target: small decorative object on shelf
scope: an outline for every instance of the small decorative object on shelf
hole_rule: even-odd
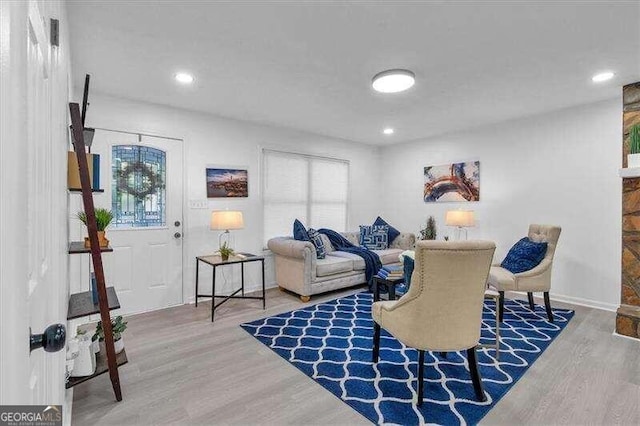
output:
[[[109,210],[102,208],[97,208],[95,210],[96,222],[97,220],[98,238],[100,247],[107,247],[109,244],[109,240],[105,236],[105,229],[109,226],[113,219],[113,213]],[[83,224],[87,225],[87,216],[84,211],[80,211],[77,213],[77,217]],[[88,237],[85,237],[85,247],[89,248],[90,246]]]
[[[640,124],[636,124],[630,127],[629,134],[629,144],[630,152],[627,156],[627,168],[633,168],[640,167]]]
[[[228,261],[230,256],[234,254],[234,250],[229,247],[227,242],[223,242],[222,246],[220,247],[219,251],[222,261]]]
[[[122,333],[126,330],[128,322],[124,321],[122,316],[117,316],[116,318],[111,320],[114,342],[115,352],[120,353],[124,348],[124,344],[123,340]],[[102,325],[102,321],[98,321],[95,332],[94,337],[102,341],[104,340],[104,331]]]
[[[435,240],[437,236],[437,231],[435,219],[433,216],[429,216],[426,222],[426,226],[419,231],[420,239],[423,240]]]
[[[75,353],[73,365],[70,373],[70,377],[84,377],[93,375],[96,368],[96,357],[92,347],[92,343],[90,337],[86,335],[86,331],[78,331],[77,336],[69,342],[69,347],[72,354]]]

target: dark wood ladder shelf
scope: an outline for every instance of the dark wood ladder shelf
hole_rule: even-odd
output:
[[[93,303],[91,290],[86,292],[76,293],[71,295],[69,299],[67,319],[70,320],[100,313],[100,309],[99,305]],[[119,309],[121,306],[115,291],[114,287],[106,287],[109,310]]]
[[[68,254],[86,254],[91,253],[91,249],[84,246],[84,241],[74,241],[69,243]],[[113,252],[113,248],[109,246],[105,247],[100,247],[100,252]]]
[[[119,308],[120,304],[113,287],[106,288],[102,257],[103,248],[99,247],[97,219],[95,213],[93,193],[105,190],[92,188],[92,180],[89,174],[89,168],[86,155],[87,149],[84,138],[86,111],[88,103],[88,96],[90,75],[86,74],[85,81],[82,112],[78,103],[69,103],[73,147],[76,154],[80,183],[82,190],[68,190],[72,192],[81,192],[86,219],[85,223],[91,247],[90,251],[95,277],[95,284],[98,295],[98,304],[93,303],[91,292],[72,294],[69,299],[68,320],[88,315],[99,313],[101,319],[104,335],[104,342],[102,342],[100,354],[97,359],[97,367],[95,373],[89,376],[70,379],[66,386],[68,388],[102,374],[108,371],[113,390],[117,401],[122,401],[122,394],[119,377],[118,366],[127,362],[126,354],[123,350],[120,354],[115,354],[114,339],[110,310]],[[69,246],[70,254],[75,246],[73,242]]]
[[[82,189],[72,188],[68,188],[68,191],[72,193],[82,193]],[[105,190],[103,189],[96,189],[92,188],[91,191],[95,193],[104,193]]]
[[[77,377],[71,377],[65,386],[67,389],[77,385],[109,371],[106,356],[106,352],[105,347],[103,342],[100,342],[100,348],[101,348],[100,352],[96,354],[96,369],[94,373],[89,376]],[[116,362],[118,366],[125,365],[128,361],[125,348],[120,353],[116,354]]]

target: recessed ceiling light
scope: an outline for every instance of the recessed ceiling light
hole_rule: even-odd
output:
[[[593,82],[603,82],[609,80],[613,78],[615,74],[614,73],[610,71],[606,71],[606,72],[599,73],[593,76],[592,79]]]
[[[174,78],[179,82],[185,84],[189,84],[193,82],[194,80],[193,76],[187,73],[180,72],[180,73],[175,74]]]
[[[383,131],[384,134],[389,135],[393,134],[394,133],[394,129],[392,128],[385,128]]]
[[[375,75],[372,80],[372,85],[375,91],[385,93],[395,93],[405,91],[414,85],[415,81],[415,74],[411,71],[400,69],[395,69],[391,70],[386,70]]]

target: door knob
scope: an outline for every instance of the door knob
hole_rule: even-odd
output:
[[[174,224],[175,227],[179,227],[181,224],[181,222],[179,221],[175,221]]]
[[[181,233],[177,232],[174,234],[174,238],[178,239],[181,238]]]
[[[53,324],[46,328],[43,334],[30,334],[30,351],[40,348],[42,348],[47,352],[56,352],[64,348],[66,339],[66,329],[64,325],[60,324]]]

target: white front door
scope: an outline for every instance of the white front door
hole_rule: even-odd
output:
[[[107,286],[115,286],[122,308],[118,313],[129,314],[155,310],[183,303],[182,244],[183,166],[182,141],[178,140],[136,135],[113,131],[97,130],[91,151],[101,155],[101,187],[105,189],[104,198],[115,217],[106,235],[115,252],[103,254]]]
[[[49,18],[60,18],[61,2],[0,2],[0,100],[1,105],[0,180],[0,291],[0,405],[57,405],[63,403],[65,352],[49,353],[41,349],[29,351],[29,332],[41,334],[51,324],[65,322],[67,296],[66,213],[67,208],[65,155],[68,144],[67,73],[65,62],[66,50],[54,48],[49,43]]]

